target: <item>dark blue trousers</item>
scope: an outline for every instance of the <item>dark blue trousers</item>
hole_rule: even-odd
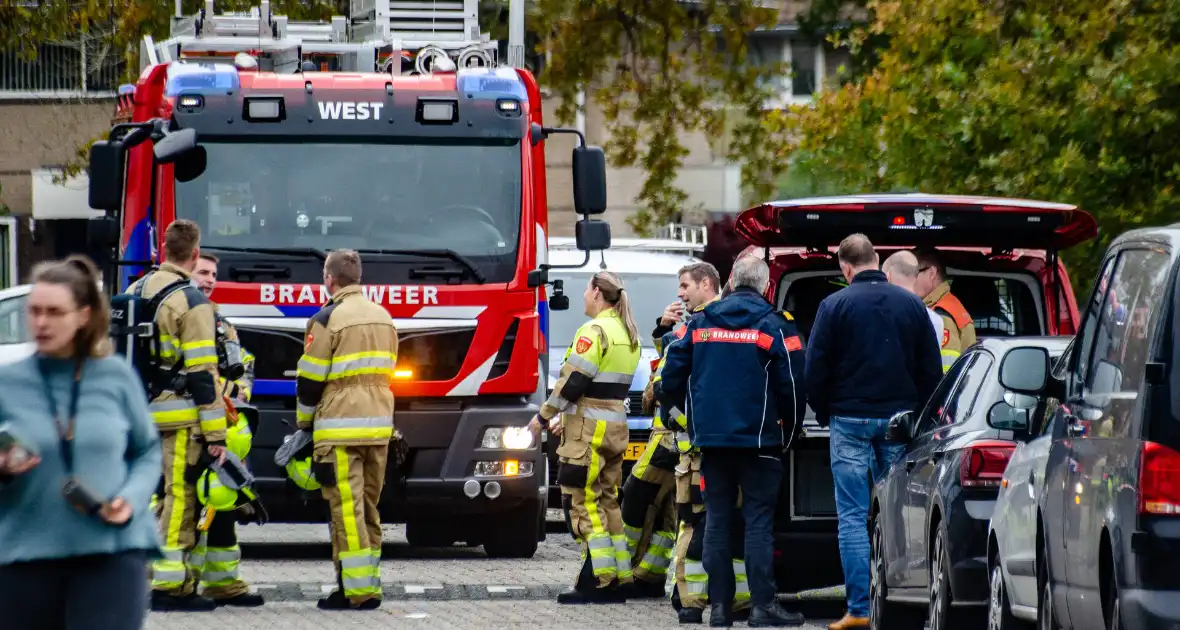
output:
[[[708,578],[710,602],[731,602],[736,588],[730,546],[730,534],[736,514],[734,510],[740,488],[742,499],[741,514],[745,527],[745,566],[753,606],[764,606],[774,602],[776,588],[773,569],[773,523],[784,471],[780,456],[751,449],[716,449],[702,448],[701,468],[707,517],[705,529],[703,562]]]

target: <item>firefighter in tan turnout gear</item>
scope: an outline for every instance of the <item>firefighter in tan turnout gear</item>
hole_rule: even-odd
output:
[[[676,444],[673,427],[664,417],[652,394],[657,371],[653,368],[643,399],[643,412],[653,414],[652,433],[644,451],[632,469],[623,489],[622,516],[634,573],[634,595],[641,597],[664,598],[667,573],[676,543],[676,482],[675,473],[680,457]],[[683,266],[679,272],[678,301],[671,304],[659,318],[652,333],[657,351],[662,354],[665,339],[676,327],[683,328],[682,319],[688,319],[685,310],[696,311],[717,298],[720,279],[714,266],[704,261]]]
[[[168,294],[156,312],[155,321],[159,344],[159,358],[162,368],[156,383],[144,383],[159,394],[150,399],[149,407],[160,434],[163,453],[163,490],[159,510],[159,523],[163,556],[151,564],[152,610],[213,610],[216,606],[213,601],[196,593],[196,578],[190,555],[196,545],[197,498],[194,484],[203,467],[202,450],[212,458],[224,462],[227,426],[223,402],[216,389],[218,378],[214,307],[198,288],[190,284]],[[138,292],[146,300],[179,281],[190,281],[199,256],[200,228],[192,221],[178,220],[169,225],[164,233],[163,263],[128,288],[128,293]]]
[[[557,451],[560,463],[558,479],[569,532],[583,545],[583,563],[573,590],[558,596],[558,603],[624,602],[627,594],[620,587],[633,581],[632,567],[618,501],[618,488],[622,480],[622,459],[629,439],[624,405],[640,356],[639,337],[622,281],[615,273],[601,271],[592,277],[584,294],[585,313],[593,319],[580,327],[566,355],[557,385],[529,426],[539,433],[542,419],[548,423],[550,431],[561,439]]]
[[[922,297],[924,304],[943,318],[943,335],[941,339],[941,354],[944,374],[966,349],[976,342],[976,333],[973,318],[955,295],[951,292],[945,269],[934,250],[914,250],[919,263],[919,273],[914,289],[917,294]]]
[[[382,594],[379,565],[382,547],[382,532],[378,504],[384,484],[389,445],[394,436],[393,416],[394,398],[390,387],[397,355],[398,339],[393,320],[385,309],[369,300],[361,291],[361,260],[356,251],[338,250],[327,255],[322,276],[332,299],[308,323],[304,353],[297,366],[297,423],[300,430],[311,430],[314,443],[313,470],[331,512],[330,528],[338,589],[318,602],[319,609],[375,609],[380,605]]]

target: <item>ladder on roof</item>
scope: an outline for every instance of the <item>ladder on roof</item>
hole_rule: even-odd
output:
[[[657,231],[657,238],[666,239],[675,241],[691,245],[695,245],[703,247],[707,246],[707,227],[695,225],[671,223],[661,227]]]
[[[355,72],[383,71],[400,74],[405,70],[428,73],[437,57],[447,57],[458,67],[490,67],[496,65],[498,44],[481,31],[478,22],[478,0],[350,0],[350,16],[333,16],[330,21],[291,21],[285,16],[272,14],[269,0],[263,0],[248,12],[214,12],[214,0],[206,0],[198,15],[173,17],[170,39],[156,44],[146,37],[140,66],[179,60],[204,62],[219,61],[232,63],[235,55],[245,52],[257,57],[259,70],[286,73],[300,72],[309,60],[320,70]],[[412,67],[408,68],[400,60],[412,59]]]

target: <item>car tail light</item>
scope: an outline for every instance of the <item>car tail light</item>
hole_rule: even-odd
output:
[[[1180,515],[1180,452],[1154,442],[1146,442],[1142,448],[1139,471],[1139,512],[1143,514]]]
[[[961,465],[960,482],[962,487],[981,488],[998,488],[1009,461],[1016,447],[1016,442],[997,440],[981,440],[969,444],[965,447]]]

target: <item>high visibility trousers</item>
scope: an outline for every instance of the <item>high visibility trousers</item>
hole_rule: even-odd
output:
[[[241,553],[236,534],[237,523],[234,512],[217,512],[207,532],[202,533],[195,548],[190,557],[191,565],[197,572],[204,596],[217,600],[231,599],[249,592],[248,584],[240,579],[239,569]]]
[[[703,551],[703,542],[706,514],[700,511],[697,519],[681,520],[676,549],[675,595],[682,607],[704,609],[708,604],[708,578],[702,561]],[[741,610],[751,607],[751,595],[745,572],[744,553],[744,527],[739,513],[734,516],[735,527],[731,533],[731,547],[734,551],[733,567],[736,586],[732,609]]]
[[[618,488],[622,479],[622,460],[628,437],[628,428],[625,421],[585,419],[571,413],[562,417],[563,429],[557,451],[560,463],[557,480],[562,492],[562,502],[569,531],[583,546],[583,564],[590,567],[591,571],[581,571],[575,587],[579,591],[633,582],[633,573],[618,498]]]
[[[189,556],[196,544],[197,503],[195,486],[186,480],[186,472],[197,465],[200,455],[201,444],[194,440],[190,429],[173,430],[160,433],[163,462],[163,479],[160,499],[157,504],[159,529],[163,556],[151,564],[151,584],[152,590],[182,597],[192,594],[196,588],[196,581]]]
[[[317,445],[314,450],[315,474],[331,512],[330,526],[333,556],[337,577],[337,586],[354,605],[382,597],[380,570],[382,531],[378,505],[385,479],[388,448],[387,444],[379,446],[349,446]]]
[[[676,540],[675,487],[674,469],[679,459],[672,432],[658,429],[653,432],[643,454],[634,466],[624,486],[621,514],[635,580],[659,585],[665,583]]]

